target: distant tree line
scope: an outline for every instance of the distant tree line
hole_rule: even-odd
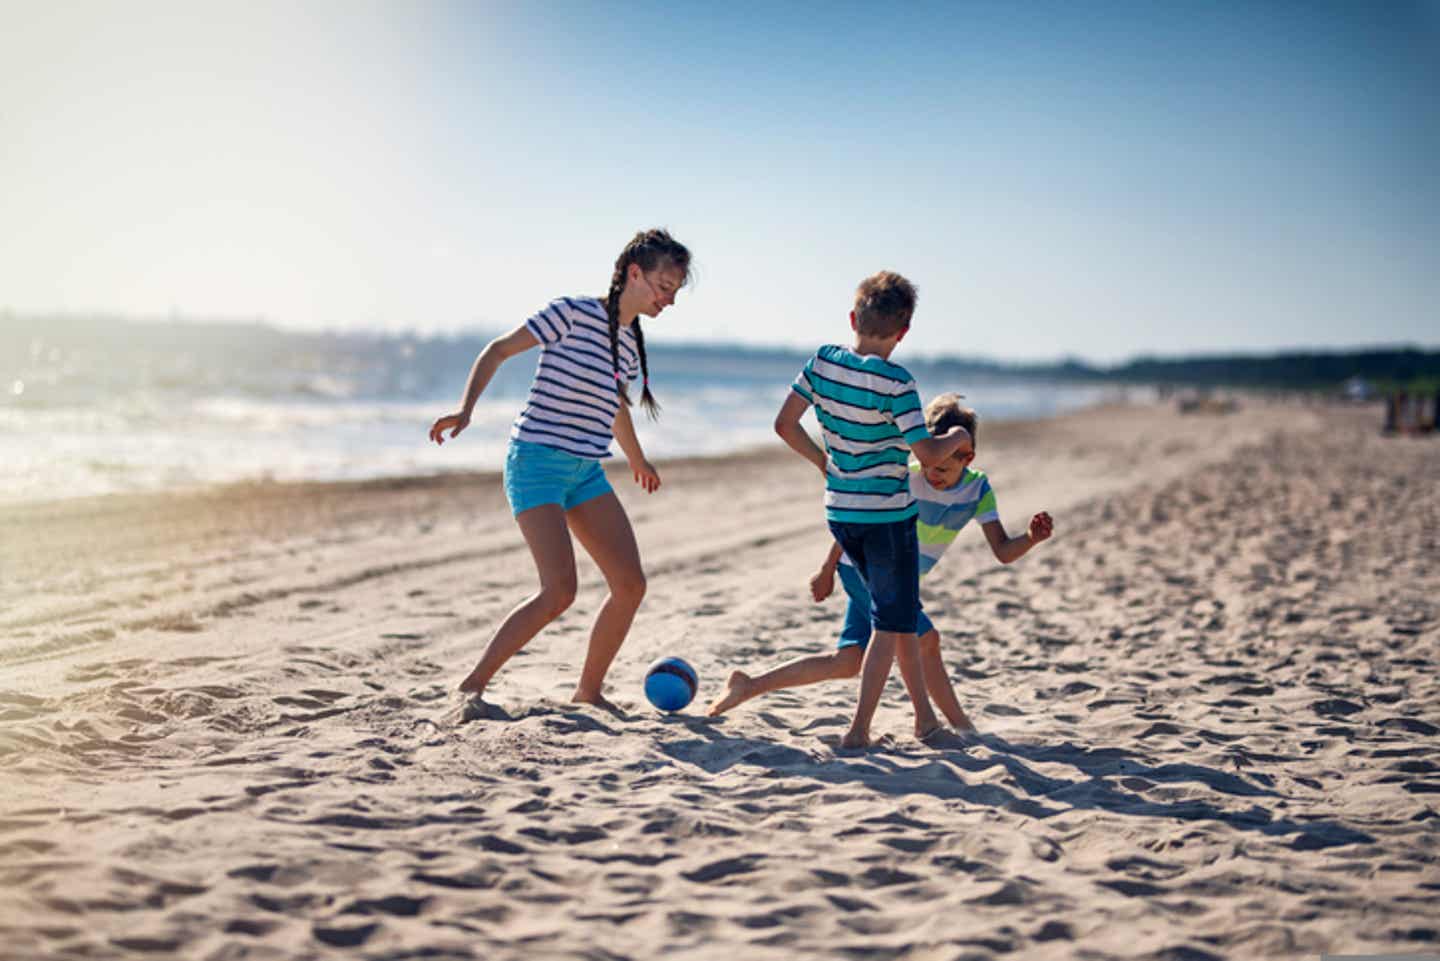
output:
[[[907,357],[905,363],[920,377],[927,368],[955,374],[1062,381],[1131,383],[1181,387],[1235,387],[1286,390],[1337,390],[1354,377],[1361,379],[1374,391],[1440,392],[1440,350],[1429,351],[1414,347],[1376,348],[1350,351],[1285,352],[1268,355],[1217,355],[1165,358],[1144,355],[1117,365],[1100,365],[1073,358],[1046,364],[1007,363],[967,356]],[[402,342],[411,358],[462,349],[478,350],[493,332],[471,330],[462,334],[444,335],[327,331],[283,331],[260,320],[195,323],[173,319],[128,321],[98,316],[24,316],[0,309],[0,356],[29,354],[31,340],[40,339],[50,343],[78,342],[92,349],[133,344],[138,333],[162,337],[172,350],[226,347],[238,356],[272,353],[293,355],[298,341],[322,351],[369,350],[387,341]],[[729,344],[690,344],[659,341],[651,349],[658,356],[672,354],[700,364],[724,362],[724,355],[800,363],[807,352],[791,348]]]
[[[1107,379],[1160,384],[1251,387],[1290,389],[1335,389],[1351,378],[1360,378],[1379,389],[1433,389],[1440,384],[1440,351],[1425,351],[1414,348],[1329,353],[1287,353],[1268,356],[1222,356],[1164,359],[1141,357],[1105,372]]]
[[[1022,376],[1195,387],[1235,387],[1292,390],[1334,390],[1356,377],[1377,391],[1402,390],[1429,392],[1440,390],[1440,351],[1427,351],[1416,348],[1391,348],[1341,352],[1298,352],[1269,355],[1222,355],[1170,358],[1143,356],[1115,366],[1092,365],[1072,359],[1055,365],[996,366],[996,372]]]

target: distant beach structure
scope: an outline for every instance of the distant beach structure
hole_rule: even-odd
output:
[[[1240,402],[1234,396],[1219,396],[1208,391],[1200,391],[1186,394],[1179,397],[1176,403],[1177,411],[1182,414],[1228,415],[1239,411]]]
[[[1440,393],[1424,394],[1405,391],[1394,391],[1387,396],[1385,419],[1382,432],[1387,435],[1411,435],[1433,433],[1440,422]]]

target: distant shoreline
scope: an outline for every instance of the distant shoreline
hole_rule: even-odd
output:
[[[423,472],[409,472],[350,478],[277,478],[262,476],[161,486],[151,488],[43,497],[0,498],[0,507],[14,520],[21,514],[51,510],[108,513],[130,509],[150,509],[158,500],[183,499],[189,502],[222,501],[233,496],[264,501],[314,495],[322,497],[402,492],[437,493],[473,489],[476,485],[499,484],[501,468],[460,468]],[[1046,416],[983,419],[987,439],[1002,436],[1009,439],[1063,416],[1147,406],[1144,402],[1125,402],[1111,399],[1077,408],[1067,408]],[[728,451],[653,458],[659,468],[690,468],[723,462],[767,460],[785,451],[778,441],[771,443],[749,443]],[[625,458],[617,452],[603,464],[613,484],[629,483]]]
[[[1282,390],[1335,390],[1352,378],[1362,378],[1380,390],[1440,390],[1440,349],[1401,343],[1326,349],[1291,348],[1173,355],[1139,354],[1127,360],[1109,364],[1076,357],[1044,362],[1009,361],[947,353],[906,353],[905,364],[918,370],[940,366],[969,375],[1085,384],[1162,385],[1200,387],[1241,387]],[[164,331],[179,349],[218,337],[244,341],[293,338],[328,345],[390,341],[420,345],[443,345],[476,352],[497,332],[478,328],[462,332],[421,334],[417,332],[312,330],[282,326],[266,320],[129,318],[92,314],[19,314],[0,310],[0,347],[5,347],[6,335],[28,342],[37,337],[53,342],[78,333],[90,338],[100,326],[121,340],[126,329]],[[803,358],[808,352],[799,346],[659,340],[649,347],[657,360],[667,356],[732,354],[760,358]]]

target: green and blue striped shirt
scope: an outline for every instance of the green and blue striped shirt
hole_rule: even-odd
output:
[[[930,437],[913,377],[904,368],[873,355],[862,356],[843,346],[823,345],[798,374],[792,389],[815,408],[827,454],[826,511],[829,520],[851,523],[888,523],[915,517],[916,507],[910,490],[908,464],[911,444]]]
[[[919,547],[919,571],[922,578],[932,570],[963,528],[972,520],[982,525],[999,519],[995,495],[986,474],[967,467],[956,484],[945,491],[931,486],[918,465],[911,465],[909,480],[910,489],[916,501],[918,513],[916,524]],[[854,566],[848,555],[842,555],[840,563]]]

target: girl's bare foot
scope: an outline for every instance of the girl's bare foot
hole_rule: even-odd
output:
[[[481,696],[477,695],[466,699],[460,710],[460,723],[467,723],[475,721],[492,719],[497,717],[501,714],[496,707],[487,703]]]
[[[753,682],[752,678],[742,671],[737,670],[732,672],[727,682],[725,693],[712,702],[707,711],[707,715],[713,717],[717,716],[748,699]]]
[[[872,745],[868,736],[868,732],[857,732],[851,728],[841,739],[839,745],[843,749],[863,749]]]
[[[478,679],[478,667],[460,683],[459,688],[460,691],[468,694],[479,695],[483,694],[484,688],[484,684]]]
[[[571,703],[592,705],[615,715],[623,715],[623,711],[601,693],[587,694],[577,690],[571,699]]]

